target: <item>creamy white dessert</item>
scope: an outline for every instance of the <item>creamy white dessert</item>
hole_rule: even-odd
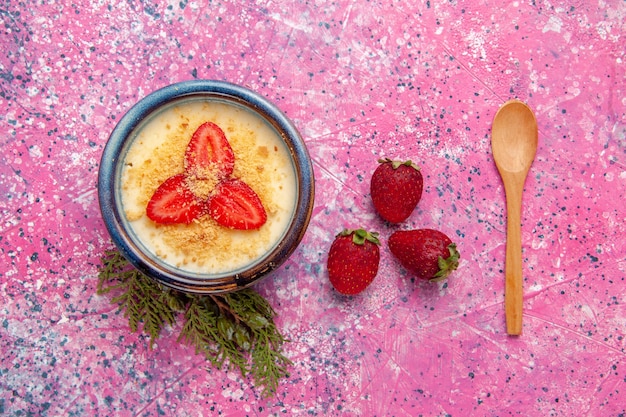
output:
[[[144,246],[164,263],[192,273],[220,274],[238,270],[252,263],[277,244],[288,227],[296,204],[296,174],[288,149],[276,131],[263,119],[249,110],[232,103],[201,99],[187,101],[176,104],[159,113],[141,127],[125,157],[120,190],[123,210],[134,235]],[[193,134],[200,125],[209,120],[222,128],[235,154],[235,163],[233,176],[246,182],[259,196],[267,214],[267,222],[257,230],[233,230],[219,225],[207,214],[189,224],[159,225],[146,216],[147,204],[156,189],[168,178],[183,171],[183,161],[186,148]]]

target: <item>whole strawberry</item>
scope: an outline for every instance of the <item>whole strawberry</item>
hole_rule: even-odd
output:
[[[377,274],[380,259],[378,233],[374,232],[369,232],[363,229],[351,230],[346,229],[337,235],[330,248],[327,263],[327,268],[330,282],[339,293],[346,295],[355,295],[364,290],[373,280]]]
[[[378,161],[380,164],[373,173],[370,185],[370,192],[374,207],[380,216],[385,220],[392,223],[398,223],[407,219],[411,214],[417,205],[421,198],[423,187],[423,178],[419,168],[414,163],[409,160],[405,161],[398,161],[385,158]]]
[[[388,245],[391,252],[409,272],[422,279],[437,281],[447,278],[452,271],[457,269],[460,256],[455,245],[447,235],[437,230],[429,229],[420,229],[405,231],[396,231],[389,237]]]

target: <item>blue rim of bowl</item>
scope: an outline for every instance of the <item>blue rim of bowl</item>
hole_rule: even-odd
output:
[[[303,238],[309,223],[314,203],[314,174],[308,150],[298,131],[286,115],[270,102],[256,93],[244,87],[224,81],[208,80],[195,80],[173,84],[155,91],[139,101],[124,115],[112,132],[102,154],[98,177],[98,194],[101,214],[113,242],[122,255],[139,271],[164,285],[184,292],[205,294],[230,292],[250,286],[284,263],[295,250]],[[297,179],[297,197],[293,217],[282,238],[268,253],[246,268],[223,274],[202,274],[186,272],[159,262],[141,249],[142,245],[134,240],[124,226],[125,222],[117,191],[126,149],[134,137],[134,133],[144,120],[164,106],[174,101],[194,97],[213,98],[235,104],[256,113],[268,122],[282,138],[291,156]]]

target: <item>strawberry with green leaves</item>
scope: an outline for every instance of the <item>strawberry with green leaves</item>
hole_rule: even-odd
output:
[[[373,204],[376,211],[383,219],[391,223],[398,223],[407,219],[420,201],[423,189],[423,178],[419,167],[409,160],[405,161],[399,161],[386,158],[379,160],[380,165],[377,167],[372,176],[370,186],[370,191]]]
[[[330,248],[327,263],[327,268],[330,282],[339,293],[346,295],[354,295],[363,291],[374,279],[378,271],[380,257],[378,233],[374,232],[369,232],[363,229],[352,230],[346,229],[337,235]]]
[[[431,229],[416,229],[418,230],[396,231],[389,237],[388,246],[391,252],[406,270],[418,278],[436,281],[445,279],[458,267],[460,255],[455,245],[447,235],[437,230]]]

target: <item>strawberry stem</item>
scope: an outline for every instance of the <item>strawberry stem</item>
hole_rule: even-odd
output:
[[[382,158],[377,161],[382,164],[385,163],[389,163],[393,166],[392,167],[394,170],[399,168],[400,166],[405,165],[409,167],[411,167],[419,171],[420,169],[415,163],[410,160],[403,161],[397,160],[393,160],[389,158]]]
[[[456,244],[452,243],[448,247],[450,254],[449,258],[443,258],[441,255],[438,259],[439,270],[430,281],[435,282],[443,280],[447,278],[451,273],[453,271],[457,269],[459,264],[460,254],[456,248]]]
[[[361,228],[357,229],[344,229],[338,236],[348,236],[353,235],[352,239],[354,244],[360,245],[364,245],[365,241],[369,241],[377,245],[380,245],[380,242],[378,238],[379,232],[369,232],[364,229]]]

